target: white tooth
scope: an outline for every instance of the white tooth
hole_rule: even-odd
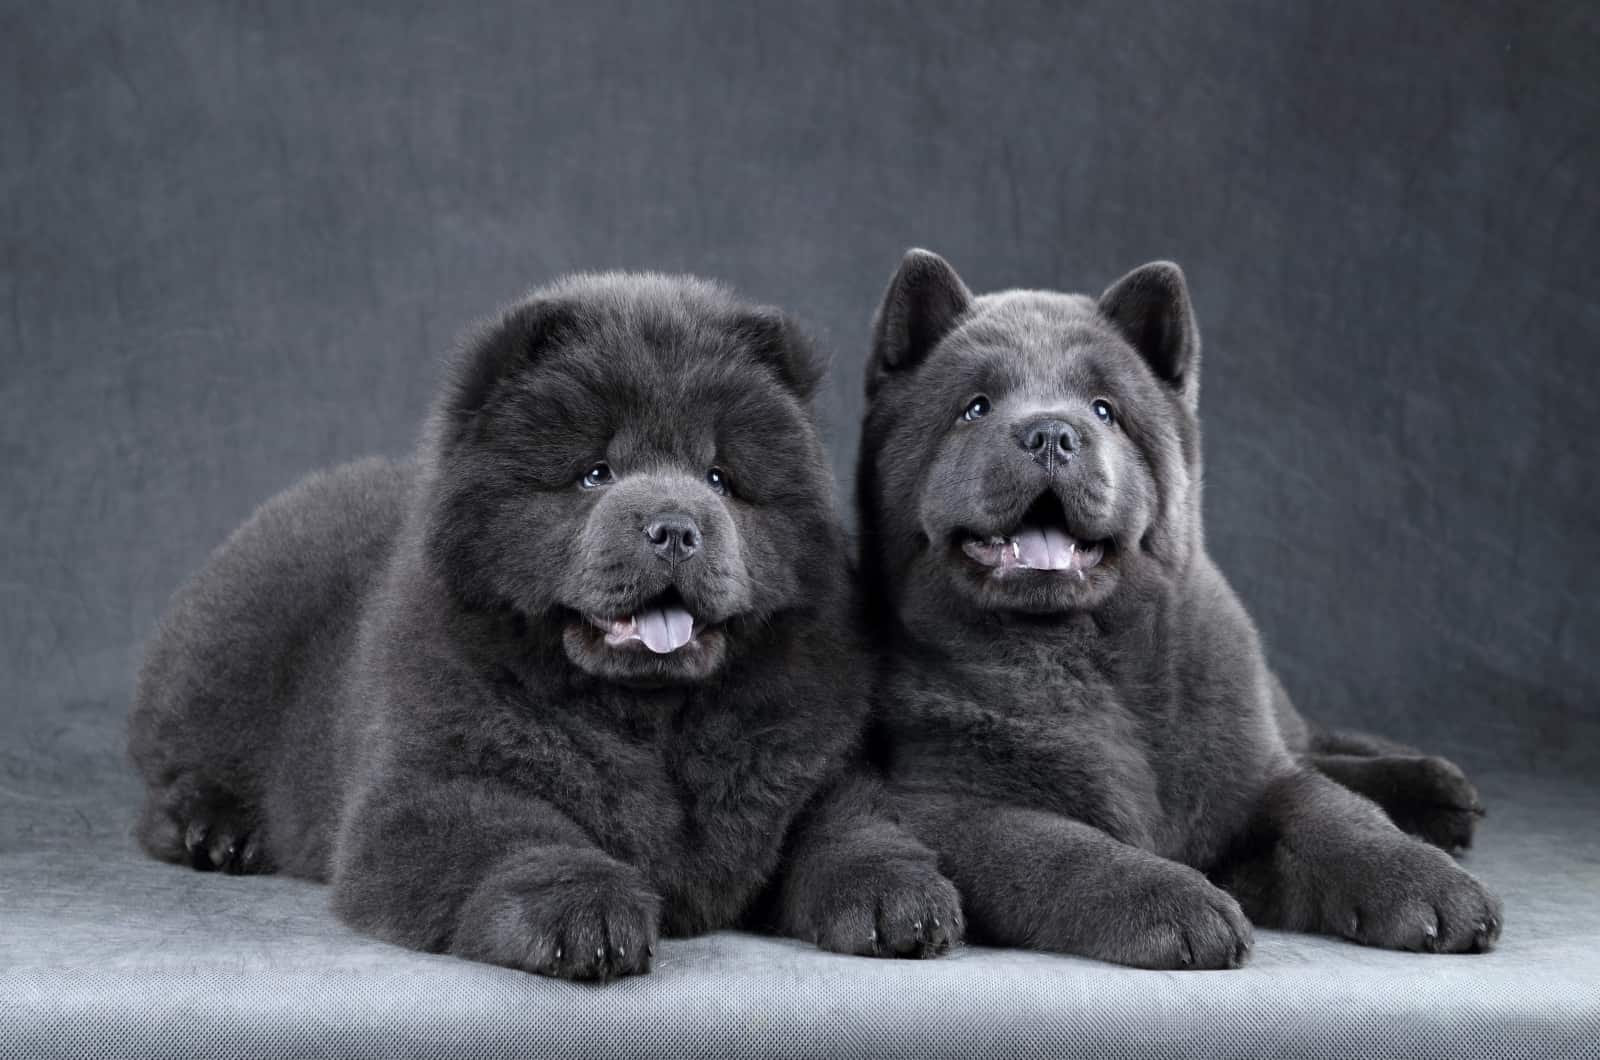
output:
[[[1020,544],[1014,539],[1010,541],[1013,559],[1020,559]]]

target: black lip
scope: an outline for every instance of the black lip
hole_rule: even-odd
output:
[[[707,635],[722,633],[731,615],[718,619],[703,618],[693,605],[674,586],[668,589],[645,598],[610,617],[568,606],[562,609],[569,624],[582,628],[585,634],[597,642],[604,643],[605,631],[596,626],[596,620],[604,621],[626,618],[651,608],[676,604],[688,611],[694,620],[694,633],[690,642],[679,651],[656,657],[667,661],[680,654],[698,648],[697,642]],[[611,651],[649,650],[638,644],[625,644],[606,647]]]
[[[577,630],[587,643],[597,650],[615,654],[637,654],[662,670],[685,664],[695,656],[708,651],[711,640],[725,635],[723,623],[702,623],[696,618],[692,639],[677,651],[656,655],[640,642],[631,642],[615,645],[606,643],[606,631],[596,626],[594,621],[578,612],[571,611],[568,626]]]
[[[629,599],[628,603],[611,605],[608,610],[589,610],[578,604],[566,604],[565,609],[578,619],[598,618],[607,620],[623,619],[653,607],[678,605],[695,617],[697,627],[701,622],[701,610],[674,586],[669,585],[666,589],[644,596]]]
[[[1064,503],[1054,490],[1047,487],[1038,494],[1023,514],[1003,529],[982,532],[967,528],[958,528],[952,532],[949,545],[958,552],[966,542],[972,539],[984,539],[996,535],[1012,537],[1025,525],[1049,526],[1057,528],[1082,543],[1101,546],[1107,559],[1116,551],[1115,538],[1093,538],[1078,531],[1067,515]]]
[[[697,628],[703,624],[703,620],[695,606],[674,586],[669,586],[667,589],[639,600],[626,611],[619,611],[616,617],[627,617],[649,609],[676,605],[687,611],[694,619]]]

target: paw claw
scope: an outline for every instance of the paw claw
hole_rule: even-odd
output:
[[[1498,937],[1501,926],[1499,919],[1491,916],[1487,920],[1478,922],[1472,941],[1472,952],[1487,952],[1492,948],[1494,940]]]
[[[1339,913],[1326,921],[1326,931],[1344,933],[1353,941],[1377,947],[1427,953],[1464,953],[1492,940],[1487,922],[1500,910],[1498,901],[1442,851],[1417,839],[1394,835],[1390,841],[1373,844],[1364,870],[1346,873],[1341,866],[1330,866],[1324,875],[1322,900]]]
[[[821,948],[834,952],[882,958],[926,958],[943,952],[960,938],[960,896],[930,862],[891,860],[881,864],[851,866],[839,875],[849,878],[848,900],[811,905],[811,899],[788,915],[798,937],[813,937]]]

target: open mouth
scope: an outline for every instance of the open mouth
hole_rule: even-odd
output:
[[[1018,526],[1009,533],[984,536],[968,535],[961,545],[962,551],[975,562],[997,573],[1018,570],[1028,570],[1075,574],[1079,580],[1085,579],[1087,571],[1099,565],[1105,557],[1109,543],[1105,541],[1085,541],[1074,536],[1069,530],[1065,512],[1058,497],[1047,491],[1029,509]]]
[[[590,615],[587,620],[604,634],[604,643],[610,648],[629,649],[641,646],[658,655],[669,655],[695,642],[698,633],[697,622],[676,591],[670,591],[651,600],[633,614],[619,618],[608,618]]]

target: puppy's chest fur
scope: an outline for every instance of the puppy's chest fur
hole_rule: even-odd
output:
[[[1139,663],[1122,656],[1068,650],[1044,643],[1009,647],[984,660],[948,658],[901,662],[887,690],[895,739],[893,778],[901,788],[929,788],[1058,813],[1099,829],[1128,844],[1197,865],[1213,861],[1220,844],[1237,827],[1244,801],[1208,749],[1229,743],[1225,718],[1185,709],[1177,677],[1154,661]]]
[[[859,723],[850,717],[836,718],[831,726],[784,710],[775,697],[751,695],[740,702],[696,692],[631,693],[624,690],[599,690],[552,705],[536,692],[501,698],[492,731],[479,733],[465,758],[481,773],[501,775],[560,809],[612,856],[641,868],[658,886],[668,933],[689,934],[735,923],[776,866],[785,830],[809,797],[831,774]]]

